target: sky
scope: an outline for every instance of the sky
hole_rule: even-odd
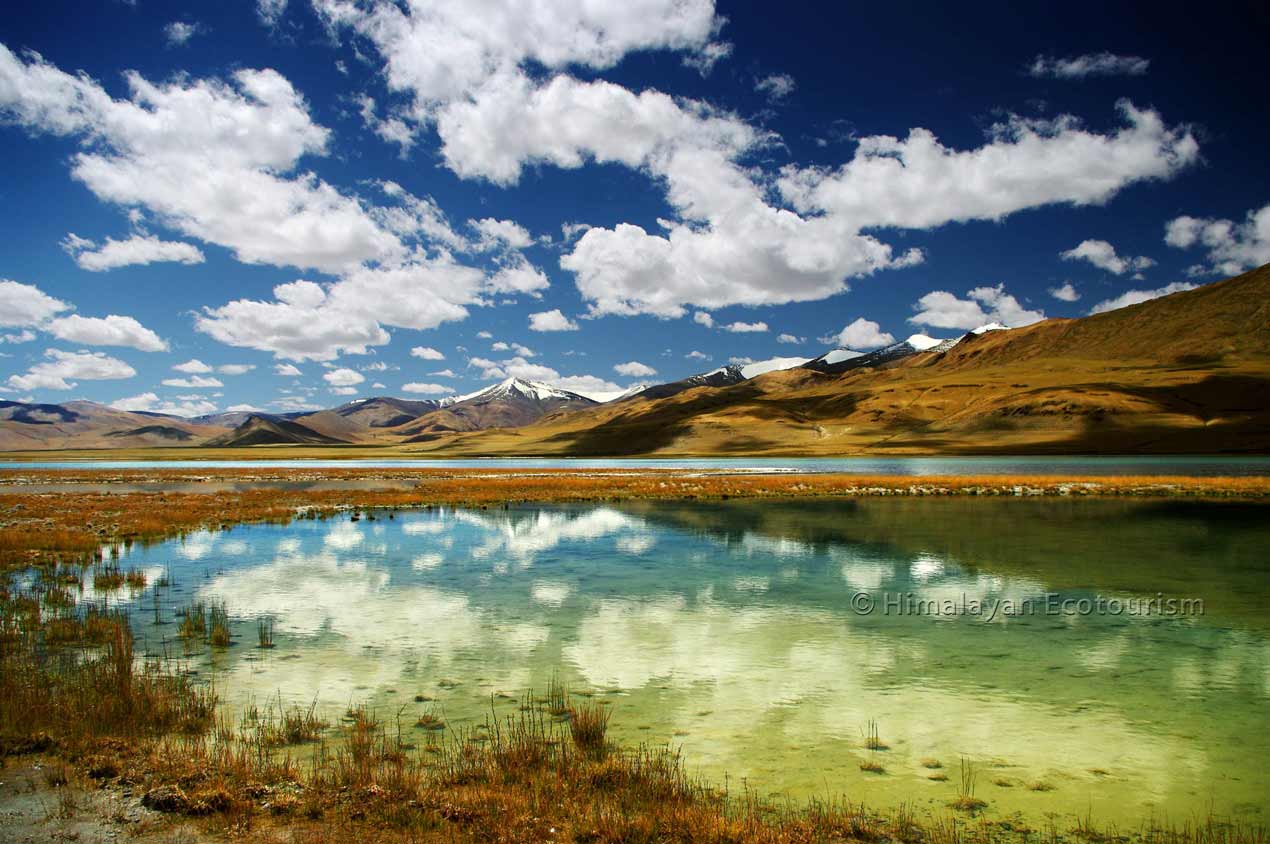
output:
[[[514,376],[596,395],[752,360],[816,356],[838,345],[865,351],[920,333],[944,339],[992,321],[1016,328],[1047,317],[1080,317],[1206,283],[1270,262],[1270,183],[1262,49],[1270,24],[1265,4],[946,4],[736,3],[707,0],[464,0],[241,0],[220,4],[111,0],[11,0],[0,26],[0,400],[60,403],[80,399],[187,417],[227,410],[305,411],[373,395],[436,399]]]

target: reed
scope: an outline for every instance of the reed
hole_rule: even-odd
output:
[[[258,647],[264,649],[270,649],[274,647],[274,622],[272,618],[259,618],[257,623],[258,643]]]

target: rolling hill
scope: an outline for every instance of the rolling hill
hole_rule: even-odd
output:
[[[1105,313],[1074,319],[1050,319],[1017,329],[975,331],[950,340],[917,335],[867,354],[839,348],[806,362],[794,357],[733,366],[611,397],[607,403],[541,383],[509,379],[471,394],[436,400],[373,397],[318,411],[277,415],[241,412],[192,419],[115,409],[83,400],[59,405],[0,401],[0,449],[293,446],[371,445],[418,457],[510,455],[575,456],[789,454],[807,455],[965,453],[1200,453],[1270,452],[1270,276],[1270,265],[1235,278]]]
[[[717,387],[697,386],[661,396],[655,387],[645,392],[646,399],[605,405],[514,430],[487,430],[434,441],[432,450],[452,455],[662,455],[932,453],[1181,453],[1266,452],[1270,444],[1270,266],[1241,276],[1113,311],[1077,319],[1049,319],[1024,328],[970,333],[954,342],[936,343],[900,355],[884,354],[837,372],[821,372],[811,364]]]

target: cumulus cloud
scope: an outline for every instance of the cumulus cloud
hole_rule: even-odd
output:
[[[1187,216],[1175,218],[1166,224],[1165,242],[1171,247],[1185,249],[1201,246],[1207,250],[1207,263],[1194,266],[1188,271],[1194,275],[1236,275],[1254,267],[1270,262],[1270,204],[1260,209],[1249,211],[1243,223],[1238,223],[1225,219],[1198,218]]]
[[[691,360],[710,360],[711,356],[704,353],[698,350],[693,350],[686,354],[684,357]]]
[[[337,368],[326,373],[322,376],[324,381],[333,386],[338,387],[346,387],[359,384],[365,381],[365,377],[360,373],[354,370],[347,368]]]
[[[111,407],[120,410],[159,413],[190,418],[214,413],[218,408],[213,402],[197,397],[180,397],[176,402],[163,400],[154,392],[146,392],[133,396],[119,399],[110,403]]]
[[[1149,60],[1137,56],[1119,55],[1104,51],[1104,52],[1065,57],[1038,55],[1028,67],[1028,71],[1034,78],[1081,79],[1093,76],[1138,76],[1146,74],[1149,68]]]
[[[637,361],[631,361],[617,364],[613,368],[618,374],[630,377],[642,377],[656,375],[658,371],[652,367]]]
[[[7,380],[8,387],[19,390],[72,390],[80,380],[118,380],[130,378],[136,375],[135,369],[126,363],[101,352],[68,352],[51,348],[45,351],[45,360],[36,363],[24,374],[11,375]]]
[[[70,310],[72,306],[67,303],[46,294],[36,286],[5,279],[0,281],[0,327],[33,327],[38,326],[63,311]]]
[[[275,374],[286,377],[297,376],[301,376],[302,372],[297,367],[292,364],[281,363],[274,366]]]
[[[765,332],[769,330],[767,323],[760,321],[749,323],[738,321],[722,326],[722,330],[733,333],[758,333]]]
[[[959,299],[954,294],[944,291],[933,291],[923,296],[914,307],[918,312],[908,320],[915,324],[941,328],[970,330],[993,322],[1000,323],[1013,328],[1031,324],[1046,318],[1041,310],[1026,310],[1001,284],[994,287],[984,286],[967,291],[967,299]]]
[[[576,322],[565,317],[559,309],[553,309],[548,311],[534,313],[529,316],[529,328],[534,331],[541,332],[575,331],[579,328]]]
[[[519,343],[510,343],[499,341],[491,344],[491,350],[496,351],[510,351],[527,358],[536,356],[535,352],[529,348]]]
[[[164,35],[168,46],[173,47],[185,45],[195,35],[203,31],[202,25],[196,22],[192,23],[180,21],[174,21],[167,24],[164,28]]]
[[[756,81],[755,90],[765,95],[771,103],[780,101],[792,93],[796,87],[796,83],[793,77],[787,74],[772,74]]]
[[[149,352],[167,351],[169,345],[153,331],[146,328],[133,317],[110,315],[103,318],[89,318],[73,314],[52,320],[43,327],[52,335],[65,341],[89,345],[123,346]]]
[[[200,360],[195,358],[172,366],[173,370],[189,374],[204,374],[212,372],[213,368]]]
[[[403,385],[402,390],[407,393],[431,395],[448,395],[453,393],[452,388],[439,384],[431,383],[411,382]]]
[[[224,364],[215,368],[218,373],[234,376],[245,374],[257,368],[252,364]]]
[[[193,375],[192,377],[186,378],[176,378],[164,379],[161,383],[165,386],[183,388],[218,388],[224,386],[223,382],[216,378],[212,377],[206,377],[199,375]]]
[[[445,359],[445,355],[436,349],[431,347],[417,346],[410,349],[410,355],[423,360],[431,360],[436,361]]]
[[[1084,260],[1103,270],[1118,275],[1139,271],[1155,266],[1155,261],[1149,257],[1141,256],[1137,257],[1119,256],[1113,246],[1105,240],[1087,239],[1075,247],[1059,254],[1064,261]]]
[[[881,331],[879,323],[860,317],[842,329],[837,335],[821,338],[822,342],[850,349],[869,349],[893,344],[896,340],[892,334]]]
[[[71,175],[104,202],[145,212],[165,226],[187,236],[228,248],[241,262],[313,269],[339,277],[323,286],[306,280],[280,286],[273,301],[238,300],[203,310],[195,327],[226,344],[263,350],[293,360],[327,360],[389,342],[385,326],[422,329],[466,317],[469,305],[484,304],[486,292],[534,292],[546,285],[546,278],[511,251],[499,257],[500,272],[488,277],[483,270],[458,263],[446,246],[453,229],[431,214],[435,204],[380,185],[388,202],[380,207],[340,191],[300,166],[305,156],[326,156],[331,132],[311,119],[306,102],[289,81],[273,70],[239,70],[227,81],[179,76],[157,85],[134,72],[126,73],[129,97],[116,100],[86,75],[70,75],[33,54],[20,57],[0,45],[0,116],[33,130],[80,140],[84,149],[71,157]],[[193,259],[193,252],[139,236],[102,249],[107,264],[146,255]]]
[[[714,319],[710,313],[702,311],[697,311],[693,316],[693,321],[708,328],[712,328],[714,325]]]
[[[122,241],[108,237],[103,244],[70,233],[62,242],[62,247],[82,269],[98,272],[134,265],[145,265],[162,262],[172,262],[190,265],[203,263],[205,259],[204,253],[194,245],[182,242],[164,241],[152,235],[134,235]]]
[[[1048,289],[1048,293],[1054,298],[1066,302],[1074,302],[1080,299],[1080,294],[1074,286],[1069,282],[1065,282],[1063,285],[1053,288]]]
[[[1100,302],[1092,307],[1088,313],[1097,314],[1133,305],[1175,293],[1194,289],[1197,285],[1186,282],[1174,282],[1159,288],[1147,290],[1129,290],[1117,297]]]
[[[805,342],[805,338],[786,333],[783,333],[778,336],[777,341],[778,343],[787,344],[800,344]]]

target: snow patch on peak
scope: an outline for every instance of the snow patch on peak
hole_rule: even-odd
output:
[[[741,367],[741,374],[747,379],[771,372],[796,368],[810,361],[806,357],[775,357],[766,360],[752,362]]]
[[[827,364],[831,365],[855,358],[862,357],[864,353],[845,348],[839,348],[830,351],[821,357],[820,360]]]
[[[970,333],[977,335],[992,331],[1008,330],[1008,327],[999,322],[992,322],[972,329]]]
[[[914,334],[905,341],[906,344],[920,351],[926,351],[944,342],[943,340],[938,339],[922,334]]]

